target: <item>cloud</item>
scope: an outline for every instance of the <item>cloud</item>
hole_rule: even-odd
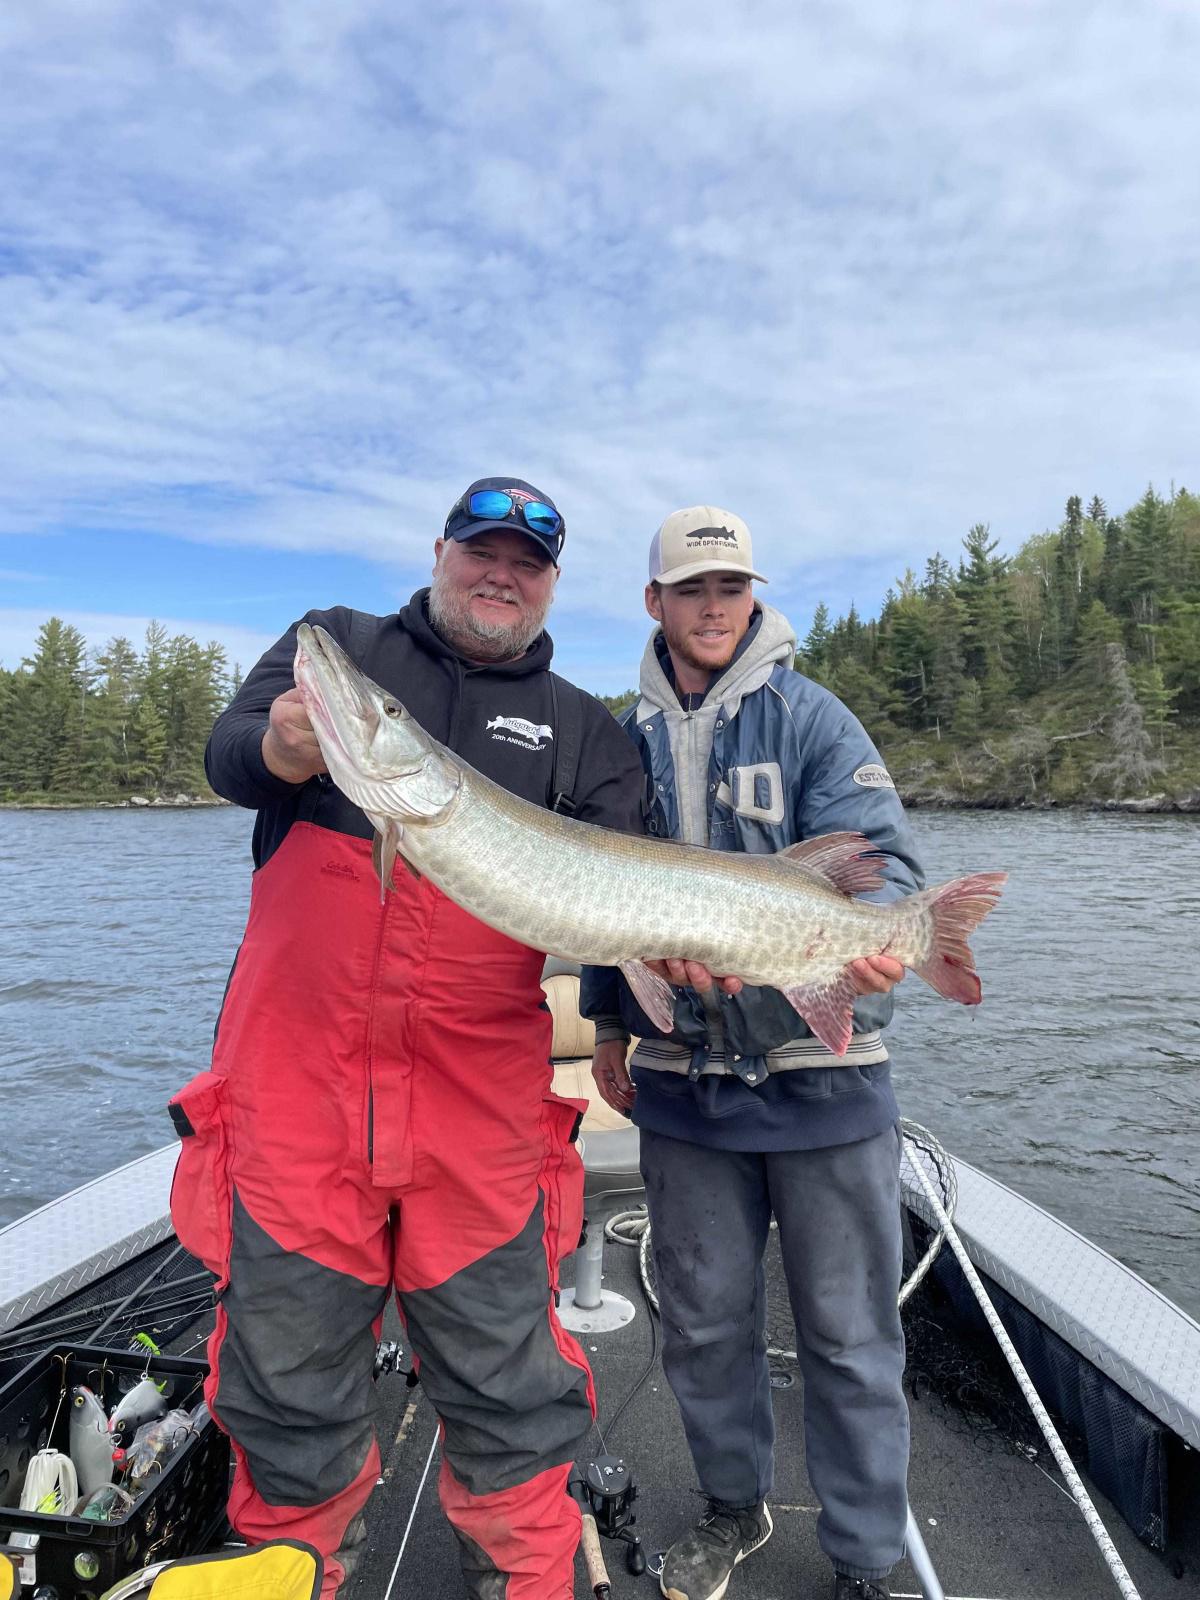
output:
[[[0,225],[0,533],[87,527],[160,531],[210,544],[350,552],[387,563],[421,563],[453,493],[479,472],[510,469],[547,487],[568,514],[571,568],[558,613],[569,630],[638,607],[645,542],[667,509],[703,499],[746,515],[781,598],[808,595],[814,573],[832,570],[837,588],[953,548],[972,521],[989,520],[1008,548],[1057,517],[1067,494],[1099,492],[1119,508],[1151,479],[1194,478],[1198,322],[1195,282],[1200,113],[1191,81],[1200,17],[1190,5],[978,4],[700,7],[670,0],[651,8],[449,5],[409,19],[372,0],[178,8],[119,0],[46,0],[0,22],[5,219]]]

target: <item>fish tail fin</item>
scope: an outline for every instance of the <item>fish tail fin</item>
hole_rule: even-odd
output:
[[[1005,872],[983,872],[955,879],[925,893],[932,934],[928,954],[911,968],[927,983],[944,997],[969,1005],[979,1004],[981,997],[981,986],[968,940],[970,935],[995,906],[1007,878]]]

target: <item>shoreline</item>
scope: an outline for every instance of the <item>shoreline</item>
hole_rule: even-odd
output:
[[[0,811],[60,811],[105,810],[148,811],[158,812],[191,809],[213,809],[232,806],[231,802],[215,795],[209,798],[196,796],[180,796],[170,799],[162,797],[151,798],[105,799],[101,798],[86,800],[0,801]]]
[[[1163,793],[1125,799],[1101,798],[1061,801],[1050,798],[1023,796],[986,795],[978,797],[955,797],[944,795],[900,794],[906,810],[976,811],[981,810],[1035,812],[1077,812],[1188,816],[1200,814],[1200,790],[1181,796],[1170,796]]]
[[[1050,798],[990,794],[977,797],[956,797],[945,793],[931,794],[925,793],[901,794],[903,805],[910,810],[970,811],[983,810],[1039,812],[1099,812],[1177,816],[1200,815],[1200,789],[1181,796],[1172,796],[1162,793],[1119,800],[1097,797],[1061,802]],[[117,810],[155,812],[232,807],[232,803],[220,797],[182,796],[146,798],[14,802],[0,800],[0,811],[52,811]]]

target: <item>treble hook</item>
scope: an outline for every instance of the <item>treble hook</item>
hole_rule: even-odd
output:
[[[50,1427],[48,1438],[48,1443],[52,1443],[60,1412],[67,1393],[67,1363],[72,1357],[72,1353],[55,1354],[53,1359],[59,1362],[62,1368],[60,1392],[58,1401]]]

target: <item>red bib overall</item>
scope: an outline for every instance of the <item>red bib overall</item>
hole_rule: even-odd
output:
[[[171,1102],[183,1146],[171,1204],[179,1240],[218,1274],[219,1300],[208,1401],[236,1447],[230,1519],[248,1541],[287,1537],[313,1543],[327,1559],[326,1596],[344,1577],[337,1555],[379,1474],[371,1361],[387,1294],[395,1291],[424,1388],[443,1425],[442,1503],[463,1547],[469,1592],[523,1600],[568,1598],[579,1513],[563,1489],[569,1466],[591,1422],[595,1401],[586,1360],[553,1311],[559,1259],[579,1241],[583,1171],[572,1141],[580,1107],[549,1093],[551,1021],[539,985],[543,956],[485,927],[399,863],[393,891],[382,905],[368,842],[300,821],[254,878],[250,917],[228,989],[211,1066]]]

